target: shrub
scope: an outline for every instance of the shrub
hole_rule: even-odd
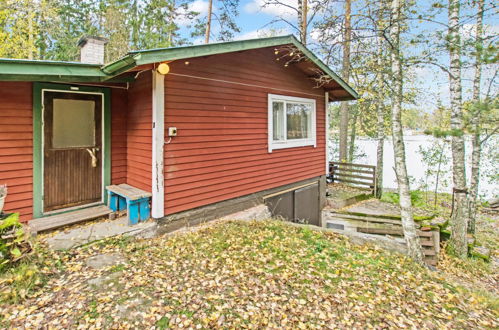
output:
[[[6,218],[0,221],[0,272],[12,266],[29,254],[32,250],[31,243],[27,240],[25,232],[22,225],[19,220],[19,213],[13,213]]]

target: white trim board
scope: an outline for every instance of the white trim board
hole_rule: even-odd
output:
[[[152,70],[152,185],[151,216],[154,218],[162,218],[164,215],[164,108],[165,104],[164,99],[164,82],[165,76],[159,73],[155,70]]]
[[[291,148],[295,147],[310,146],[317,147],[316,140],[316,100],[314,99],[296,97],[273,94],[268,94],[268,152],[272,153],[273,150],[278,149]],[[312,106],[310,137],[303,139],[297,139],[287,140],[286,135],[287,130],[286,119],[286,102],[292,102],[308,104]],[[273,141],[273,101],[280,101],[284,103],[284,120],[283,127],[285,135],[283,141]]]

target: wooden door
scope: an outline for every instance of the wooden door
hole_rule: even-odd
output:
[[[51,211],[98,202],[102,200],[102,95],[62,92],[44,91],[44,123],[43,146],[44,155],[43,164],[43,202],[44,212]]]

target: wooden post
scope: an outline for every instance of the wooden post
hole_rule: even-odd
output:
[[[164,215],[164,105],[164,82],[165,76],[159,73],[156,70],[152,70],[152,153],[152,218],[162,218]]]

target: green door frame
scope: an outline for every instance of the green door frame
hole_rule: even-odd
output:
[[[104,203],[107,203],[107,194],[105,194],[105,186],[110,185],[111,173],[111,117],[110,88],[87,86],[69,85],[35,82],[33,85],[33,218],[39,218],[44,216],[43,211],[43,137],[43,127],[42,112],[43,114],[42,94],[43,90],[78,92],[97,93],[102,93],[104,110],[103,117],[103,184],[102,191]],[[61,209],[61,213],[66,212]]]

